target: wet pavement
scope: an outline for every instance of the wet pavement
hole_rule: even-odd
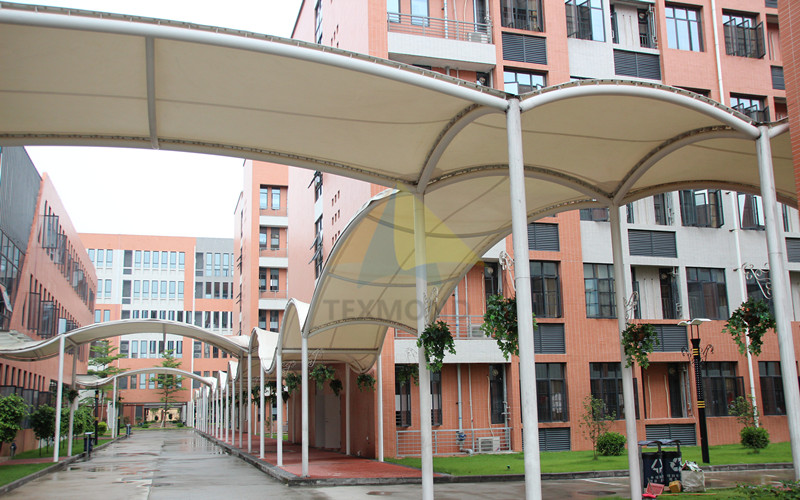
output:
[[[369,499],[378,496],[399,499],[419,499],[421,493],[419,484],[368,486],[288,487],[241,460],[225,454],[220,447],[191,431],[170,431],[138,431],[130,439],[120,441],[94,453],[90,461],[72,464],[65,470],[47,475],[8,493],[4,498],[13,499],[113,500],[118,499],[177,499],[181,500],[231,498],[237,500],[270,498],[322,500]],[[627,491],[627,478],[596,478],[543,482],[543,498],[585,499],[618,494],[624,495]],[[434,485],[436,499],[458,499],[467,498],[495,500],[524,497],[524,483],[516,481]],[[733,485],[739,482],[764,483],[791,479],[792,470],[781,470],[719,472],[707,474],[706,486],[717,487]]]

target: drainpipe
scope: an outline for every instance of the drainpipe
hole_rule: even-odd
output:
[[[712,24],[712,29],[714,44],[716,67],[717,71],[718,87],[720,96],[719,97],[719,101],[723,104],[727,104],[724,92],[723,80],[718,32],[719,23],[717,17],[716,0],[711,0]]]

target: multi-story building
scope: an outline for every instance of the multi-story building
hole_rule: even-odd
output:
[[[776,2],[757,0],[698,0],[690,2],[590,0],[468,0],[460,3],[441,0],[399,0],[343,3],[321,0],[303,3],[292,34],[295,38],[399,61],[518,94],[579,79],[629,79],[684,88],[723,103],[759,121],[779,120],[788,114],[783,79],[779,20]],[[530,221],[528,256],[513,256],[510,240],[500,242],[471,269],[440,313],[459,342],[459,354],[449,359],[441,373],[431,375],[435,453],[452,453],[466,447],[474,450],[522,449],[518,358],[507,361],[479,331],[488,295],[499,292],[513,295],[509,260],[527,262],[531,269],[533,306],[539,324],[535,330],[540,443],[543,450],[585,449],[591,446],[578,424],[586,396],[600,397],[619,420],[613,429],[623,431],[620,358],[608,216],[606,209],[591,209]],[[694,318],[711,319],[699,328],[703,346],[713,345],[704,368],[711,444],[738,442],[738,427],[727,406],[736,396],[753,394],[774,441],[788,440],[776,338],[769,336],[762,354],[749,363],[722,328],[730,313],[749,296],[768,295],[765,248],[763,207],[759,197],[710,188],[660,194],[629,204],[624,228],[626,275],[631,283],[630,318],[654,324],[661,341],[648,369],[635,368],[636,415],[641,438],[680,437],[685,444],[696,442],[696,397],[690,360],[686,355],[689,331],[677,322]],[[288,169],[288,220],[293,233],[289,243],[289,296],[309,302],[323,263],[352,215],[383,187],[324,173]],[[407,333],[389,330],[382,355],[384,393],[395,393],[378,409],[374,398],[358,396],[351,411],[383,418],[385,452],[389,455],[419,454],[418,394],[402,373],[416,344]],[[312,395],[311,443],[344,448],[344,409],[337,412]],[[800,228],[796,209],[782,206],[795,315],[800,311]],[[374,456],[376,424],[351,429],[352,452]],[[266,186],[278,166],[254,163],[252,177],[264,175]],[[291,399],[289,430],[299,430],[299,401]],[[256,184],[247,186],[239,205],[255,207]],[[243,330],[256,325],[243,309]],[[456,441],[458,430],[469,434],[467,446]],[[240,225],[244,241],[247,226],[256,235],[256,223]],[[344,377],[344,367],[337,366],[337,376]]]
[[[189,323],[222,335],[232,335],[234,331],[234,259],[232,239],[100,234],[81,234],[80,238],[88,249],[89,258],[96,268],[98,279],[97,301],[93,317],[96,323],[125,319],[157,319]],[[170,350],[181,363],[181,369],[207,377],[227,368],[228,355],[216,347],[184,337],[152,331],[110,339],[111,344],[125,357],[117,361],[119,367],[126,370],[158,366],[162,363],[164,350]],[[119,378],[118,388],[121,392],[124,416],[132,423],[160,418],[161,395],[151,374]],[[179,405],[189,400],[192,391],[184,390],[175,395]],[[181,416],[177,407],[169,416],[174,419]],[[199,382],[194,381],[193,388],[199,388]]]
[[[40,176],[24,149],[20,147],[4,147],[0,152],[0,330],[17,332],[35,340],[47,339],[92,323],[92,311],[95,305],[96,276],[87,254],[51,181],[46,174]],[[58,376],[58,358],[34,362],[23,362],[4,360],[0,364],[0,393],[4,396],[14,393],[20,394],[31,407],[46,404],[54,407]],[[75,365],[78,373],[85,373],[88,357],[88,347],[67,350],[66,367]],[[37,442],[32,431],[26,428],[16,435],[17,451],[36,448]],[[71,371],[66,371],[63,381],[66,387],[71,384]],[[10,450],[7,445],[2,451],[6,456]]]

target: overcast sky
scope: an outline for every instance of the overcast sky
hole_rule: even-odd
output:
[[[233,237],[233,213],[242,185],[242,160],[204,155],[161,151],[109,148],[53,147],[27,147],[28,152],[40,173],[47,172],[52,179],[76,229],[80,232],[219,237]],[[70,0],[50,0],[32,1],[16,0],[20,3],[38,4],[169,19],[251,31],[289,37],[294,23],[300,0]]]

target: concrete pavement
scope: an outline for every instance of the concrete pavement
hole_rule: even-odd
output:
[[[4,496],[9,499],[48,499],[79,500],[149,499],[153,500],[174,499],[184,500],[230,498],[237,500],[270,498],[328,500],[368,499],[377,496],[390,496],[396,499],[417,499],[421,496],[419,484],[321,487],[286,486],[239,459],[229,456],[218,446],[189,430],[167,431],[138,431],[129,439],[118,442],[94,453],[91,461],[72,464],[66,469],[35,480]],[[543,481],[543,498],[583,499],[627,493],[627,478],[593,478],[564,481]],[[506,482],[445,484],[435,484],[436,498],[444,500],[469,498],[493,500],[524,498],[524,484],[519,481]],[[743,482],[761,483],[791,479],[792,470],[771,471],[741,471],[709,473],[706,485],[718,487]]]

